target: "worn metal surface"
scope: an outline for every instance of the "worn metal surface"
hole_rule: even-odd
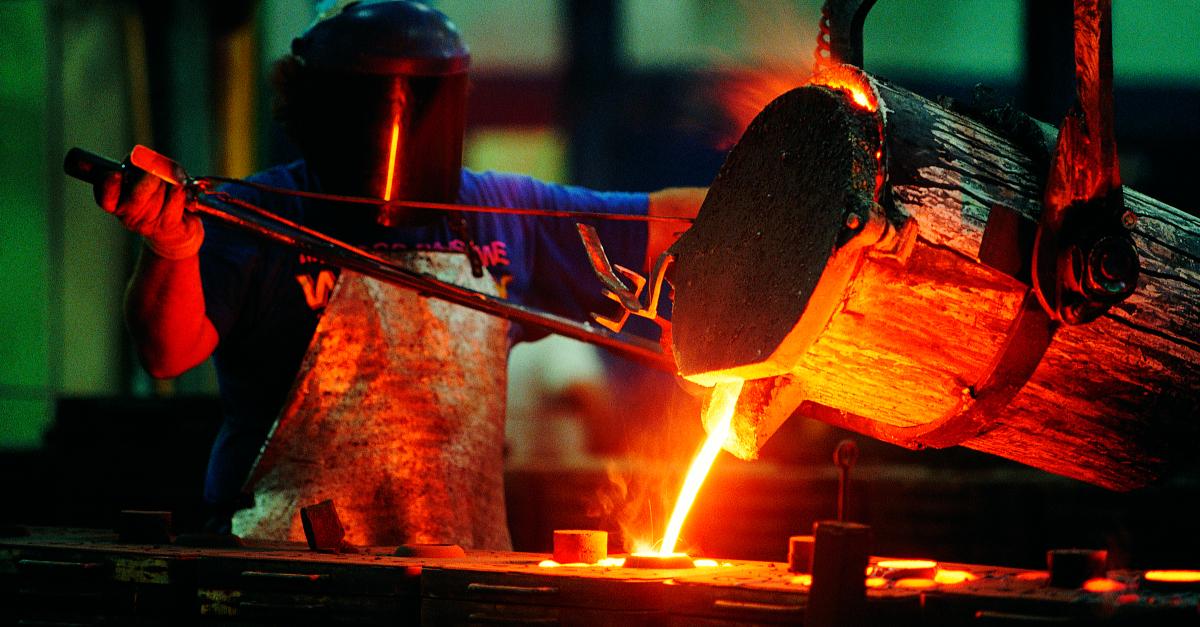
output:
[[[298,509],[330,498],[336,505],[350,543],[358,545],[396,545],[406,543],[449,543],[471,548],[509,548],[503,492],[503,450],[508,322],[350,273],[343,274],[315,334],[288,401],[247,485],[255,494],[255,507],[235,514],[234,533],[253,538],[304,540]],[[490,277],[474,278],[464,256],[444,253],[413,253],[401,260],[412,269],[495,295],[497,289]]]
[[[1045,210],[1041,213],[1033,258],[1033,283],[1040,302],[1050,316],[1067,324],[1089,323],[1131,295],[1138,284],[1139,258],[1128,231],[1136,225],[1136,215],[1126,210],[1120,178],[1113,121],[1111,15],[1111,0],[1074,0],[1074,37],[1077,101],[1062,123],[1045,190]]]
[[[606,567],[539,567],[546,554],[476,551],[455,559],[398,558],[372,548],[353,555],[318,554],[288,543],[264,543],[239,549],[180,549],[174,546],[116,545],[114,535],[35,528],[29,537],[0,539],[0,600],[0,618],[44,623],[187,624],[198,620],[240,624],[462,624],[487,621],[573,625],[795,624],[804,620],[813,578],[788,572],[786,563],[737,561],[684,570],[646,570]],[[1193,588],[1157,589],[1147,584],[1141,571],[1108,571],[1112,587],[1104,591],[1051,587],[1048,572],[988,566],[942,563],[940,570],[965,573],[957,582],[878,577],[866,583],[867,624],[949,626],[979,625],[979,616],[1019,616],[1044,622],[1083,625],[1193,625],[1200,616],[1200,593]]]
[[[716,383],[708,374],[752,379],[788,373],[831,315],[856,260],[846,244],[846,215],[870,216],[877,170],[878,119],[872,114],[846,105],[846,97],[839,91],[813,86],[793,90],[773,101],[753,122],[728,157],[711,186],[695,222],[670,249],[677,259],[674,271],[673,346],[681,374],[704,385]]]
[[[1130,489],[1166,476],[1195,457],[1200,378],[1193,376],[1200,357],[1194,330],[1200,321],[1200,238],[1197,218],[1125,189],[1125,208],[1134,219],[1131,233],[1142,268],[1135,293],[1090,324],[1061,326],[1051,336],[1028,285],[1029,273],[1010,260],[1029,258],[1043,199],[1044,160],[981,124],[882,80],[870,79],[885,117],[887,178],[882,193],[893,228],[912,235],[907,248],[869,251],[844,290],[845,298],[786,375],[746,382],[726,451],[750,459],[784,420],[796,412],[907,447],[962,445],[1114,489]],[[715,182],[709,199],[718,195],[718,185],[743,195],[743,207],[756,208],[755,200],[793,185],[794,178],[746,167],[732,178]],[[757,291],[756,298],[744,297],[742,319],[752,320],[788,312]],[[725,343],[741,342],[756,328],[750,324],[723,335]],[[775,252],[760,251],[764,258],[787,261],[794,250],[772,243]],[[829,168],[818,155],[797,169]],[[675,309],[676,345],[687,325]],[[778,155],[767,146],[757,146],[763,163]],[[697,316],[701,324],[712,324],[720,308]],[[677,305],[689,297],[687,285],[676,285]],[[732,257],[734,246],[721,248],[714,235],[713,248]],[[704,227],[704,210],[690,234]]]

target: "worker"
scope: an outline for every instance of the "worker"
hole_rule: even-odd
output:
[[[275,66],[276,114],[304,158],[254,174],[250,180],[275,187],[383,199],[685,217],[695,216],[704,191],[679,188],[649,194],[602,192],[538,181],[526,176],[465,170],[461,165],[469,54],[454,25],[440,12],[406,0],[365,0],[331,8],[292,43],[292,51]],[[282,246],[188,213],[184,191],[131,168],[109,175],[94,187],[97,203],[145,241],[126,294],[125,317],[143,365],[154,378],[173,378],[213,356],[225,418],[211,450],[204,497],[213,514],[208,530],[227,534],[234,511],[247,505],[242,486],[286,399],[329,299],[338,269]],[[580,320],[611,305],[594,281],[572,220],[549,220],[505,214],[436,212],[302,199],[231,185],[225,191],[282,216],[364,248],[385,252],[423,250],[470,253],[507,299]],[[679,223],[595,221],[612,262],[645,269],[674,240]],[[538,338],[532,331],[513,324],[507,343]]]

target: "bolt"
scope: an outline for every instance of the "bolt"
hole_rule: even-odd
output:
[[[851,467],[855,464],[859,453],[859,449],[853,440],[848,439],[840,442],[834,452],[833,460],[839,469],[838,516],[838,522],[845,522],[848,503],[849,483],[850,479],[849,475]]]
[[[1128,229],[1131,229],[1135,227],[1138,221],[1137,215],[1131,211],[1125,211],[1121,217],[1121,222],[1124,227]]]
[[[1097,243],[1088,256],[1086,283],[1087,286],[1106,295],[1118,295],[1126,293],[1130,286],[1130,279],[1135,275],[1137,262],[1135,253],[1127,243],[1112,239],[1105,239]]]
[[[862,223],[862,218],[859,214],[851,212],[846,215],[845,222],[846,228],[853,230],[858,229]]]

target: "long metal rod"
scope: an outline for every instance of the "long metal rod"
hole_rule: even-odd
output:
[[[214,219],[273,241],[296,248],[322,261],[433,297],[478,311],[603,347],[642,364],[673,373],[677,370],[673,357],[663,352],[659,344],[642,338],[618,335],[602,328],[517,304],[500,298],[444,282],[424,274],[414,272],[378,255],[335,239],[220,192],[198,194],[191,209]]]
[[[242,186],[274,194],[340,203],[409,208],[453,212],[503,214],[561,218],[588,219],[598,219],[618,221],[693,223],[692,218],[631,214],[590,212],[525,208],[483,206],[404,200],[390,200],[288,189],[240,179],[214,176],[206,176],[191,180],[206,186],[216,183]]]

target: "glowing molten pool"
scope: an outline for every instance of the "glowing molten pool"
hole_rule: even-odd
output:
[[[1098,593],[1125,591],[1126,585],[1118,581],[1105,578],[1095,578],[1086,581],[1082,586],[1085,591]]]
[[[816,75],[811,79],[810,84],[819,85],[846,92],[854,104],[865,111],[874,112],[878,110],[879,106],[878,98],[864,75],[856,68],[845,66],[834,66]]]
[[[1186,570],[1151,570],[1146,572],[1144,576],[1147,581],[1167,583],[1185,583],[1200,584],[1200,571]]]

